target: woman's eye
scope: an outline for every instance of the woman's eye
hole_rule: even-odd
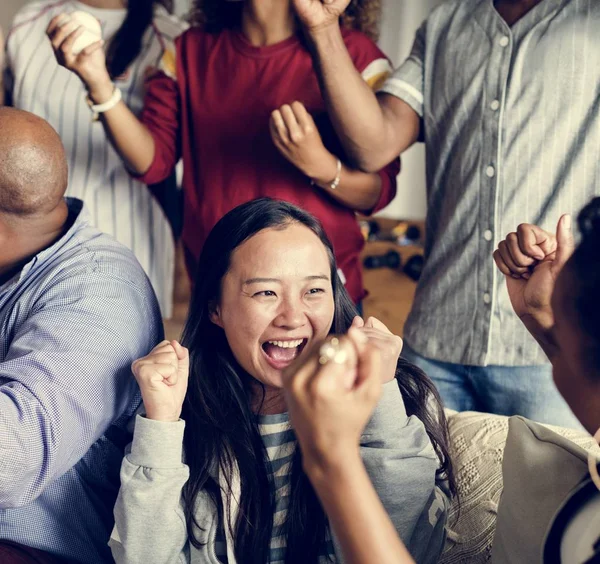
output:
[[[270,290],[266,290],[264,291],[258,292],[253,295],[258,296],[262,296],[269,297],[276,296],[275,292],[274,292]]]
[[[325,290],[321,288],[313,288],[308,291],[309,296],[310,295],[314,295],[318,294],[326,292],[325,291]]]

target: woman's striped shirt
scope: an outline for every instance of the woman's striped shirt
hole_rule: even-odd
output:
[[[258,417],[259,429],[267,454],[270,465],[269,472],[275,495],[275,506],[273,522],[273,529],[270,546],[270,557],[269,564],[284,564],[286,548],[285,525],[289,504],[291,463],[297,444],[287,413],[272,415],[263,415]],[[226,548],[224,531],[221,523],[216,540],[216,554],[221,562],[227,564]],[[322,564],[335,562],[333,543],[328,530],[327,538],[320,560]]]

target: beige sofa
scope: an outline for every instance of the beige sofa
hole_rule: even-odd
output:
[[[445,550],[441,560],[441,564],[470,563],[476,564],[490,561],[492,544],[495,528],[498,505],[502,491],[502,459],[508,431],[508,417],[471,412],[456,413],[448,411],[452,454],[456,472],[460,499],[460,511],[456,503],[452,506],[448,524],[448,535]],[[597,448],[592,437],[583,431],[547,426],[551,430],[568,439],[587,450]]]

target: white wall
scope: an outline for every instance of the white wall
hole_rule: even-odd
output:
[[[380,39],[379,43],[382,49],[391,59],[395,65],[399,65],[410,52],[415,32],[431,10],[444,0],[383,0],[383,13]],[[402,158],[402,170],[398,178],[398,191],[397,196],[393,201],[380,215],[397,218],[408,219],[421,219],[425,217],[426,209],[425,166],[424,145],[419,143],[407,151]]]

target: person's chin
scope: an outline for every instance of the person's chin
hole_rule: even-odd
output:
[[[254,377],[266,386],[279,389],[283,388],[283,372],[284,368],[275,368],[269,363],[263,360],[261,363],[256,375]]]

